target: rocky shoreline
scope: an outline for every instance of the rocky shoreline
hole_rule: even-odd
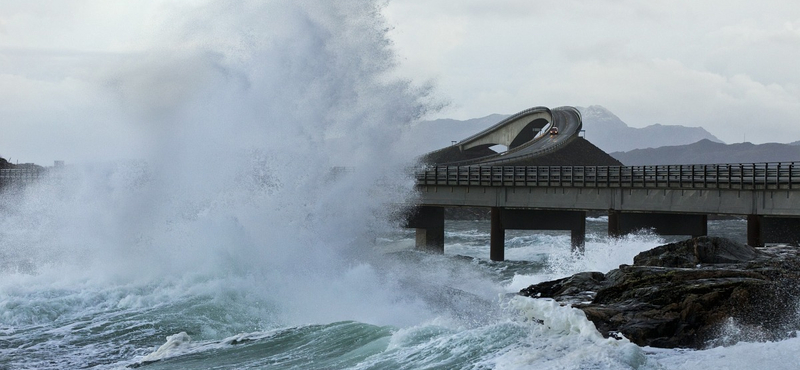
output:
[[[635,257],[633,265],[623,265],[605,274],[598,272],[583,272],[567,278],[536,284],[520,291],[520,295],[535,298],[549,298],[582,310],[605,337],[616,337],[622,335],[638,345],[667,348],[689,348],[700,349],[718,345],[732,344],[739,340],[781,340],[795,335],[800,328],[800,250],[796,247],[779,246],[754,248],[722,238],[700,237],[665,245],[641,253]],[[724,335],[734,327],[738,335]]]

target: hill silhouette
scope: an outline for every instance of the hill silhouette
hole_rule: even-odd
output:
[[[757,144],[747,143],[727,144],[719,143],[708,140],[701,140],[692,144],[643,149],[637,149],[625,152],[615,152],[610,155],[627,165],[691,164],[741,163],[784,162],[800,161],[800,146],[796,145],[775,143]]]

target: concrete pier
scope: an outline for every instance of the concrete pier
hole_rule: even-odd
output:
[[[571,245],[574,250],[583,251],[585,243],[586,220],[586,211],[546,210],[517,209],[494,207],[492,210],[492,251],[499,250],[491,254],[500,258],[491,260],[503,260],[503,254],[500,250],[504,248],[504,240],[494,236],[495,234],[504,236],[504,230],[567,230],[571,232]]]
[[[747,243],[751,246],[763,246],[768,243],[784,243],[797,245],[800,244],[800,218],[796,217],[773,217],[758,215],[747,215]]]
[[[573,250],[583,251],[585,243],[586,223],[586,211],[578,211],[511,209],[500,207],[491,207],[490,259],[494,261],[504,261],[505,230],[567,230],[571,232],[571,243]],[[416,248],[422,250],[438,253],[444,253],[444,207],[424,206],[414,208],[407,218],[406,228],[416,228]]]
[[[489,258],[494,261],[503,261],[505,257],[505,230],[567,230],[571,232],[571,244],[573,251],[584,251],[586,228],[586,211],[511,208],[503,207],[491,207]],[[707,222],[709,217],[704,214],[664,213],[640,212],[625,212],[614,210],[608,210],[608,232],[609,236],[620,236],[648,228],[660,235],[684,235],[694,237],[708,235]],[[781,243],[800,245],[800,217],[783,217],[756,215],[747,215],[747,244],[753,246],[762,246],[766,244]],[[444,253],[445,207],[439,206],[417,206],[410,211],[407,217],[405,227],[416,229],[416,249],[437,253]]]
[[[504,256],[505,229],[502,220],[502,208],[498,207],[491,207],[491,219],[490,242],[490,259],[494,261],[504,261]]]
[[[411,212],[407,218],[406,228],[416,228],[416,248],[427,251],[437,253],[444,253],[444,207],[426,206],[417,206]]]

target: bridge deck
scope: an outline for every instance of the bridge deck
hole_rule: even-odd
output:
[[[800,171],[795,163],[762,163],[756,164],[683,165],[657,166],[554,166],[520,167],[479,166],[463,167],[436,167],[417,172],[417,185],[421,195],[420,204],[434,206],[468,206],[568,210],[611,210],[635,212],[754,215],[800,217]]]

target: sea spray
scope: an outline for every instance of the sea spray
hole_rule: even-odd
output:
[[[57,368],[79,367],[90,356],[80,348],[101,338],[94,330],[83,330],[85,324],[109,335],[93,345],[93,360],[108,363],[151,353],[168,337],[183,332],[200,342],[239,333],[302,323],[356,319],[371,322],[400,324],[425,313],[426,303],[403,297],[402,286],[388,280],[367,261],[374,237],[398,220],[390,218],[413,194],[413,183],[406,168],[413,163],[413,150],[400,145],[404,128],[428,109],[428,91],[389,76],[394,62],[379,4],[372,1],[263,1],[213,2],[179,6],[164,22],[153,48],[106,69],[99,87],[118,98],[120,110],[144,137],[149,151],[128,162],[76,164],[52,173],[53,177],[12,197],[4,197],[0,225],[2,332],[15,333],[2,354],[15,367],[37,366],[52,360]],[[67,336],[50,337],[36,329],[42,325],[60,327]]]
[[[569,235],[539,237],[537,241],[508,254],[515,255],[524,260],[541,260],[540,264],[541,268],[536,270],[531,273],[523,271],[517,272],[509,279],[506,289],[510,292],[516,292],[531,285],[545,281],[563,278],[580,272],[595,271],[605,273],[624,264],[631,264],[635,255],[641,252],[663,244],[664,238],[646,231],[630,234],[619,238],[600,235],[596,233],[590,234],[583,253],[579,253],[571,249]]]
[[[171,32],[159,35],[158,48],[109,72],[105,87],[119,96],[121,104],[151,140],[152,153],[143,153],[137,169],[117,163],[70,167],[74,181],[30,189],[26,198],[13,200],[14,215],[2,218],[8,233],[20,233],[19,237],[4,243],[4,250],[18,250],[23,243],[29,251],[48,248],[48,253],[25,263],[36,265],[48,260],[57,263],[77,254],[83,263],[98,259],[93,267],[110,264],[115,272],[131,271],[131,275],[227,271],[323,269],[337,262],[340,252],[376,234],[374,228],[389,225],[388,215],[411,195],[411,182],[404,167],[411,163],[410,151],[394,146],[404,127],[425,112],[425,93],[406,82],[386,78],[394,63],[379,6],[370,1],[328,2],[236,2],[208,2],[188,10],[191,19],[176,18]],[[331,171],[342,166],[350,169],[332,180]]]

